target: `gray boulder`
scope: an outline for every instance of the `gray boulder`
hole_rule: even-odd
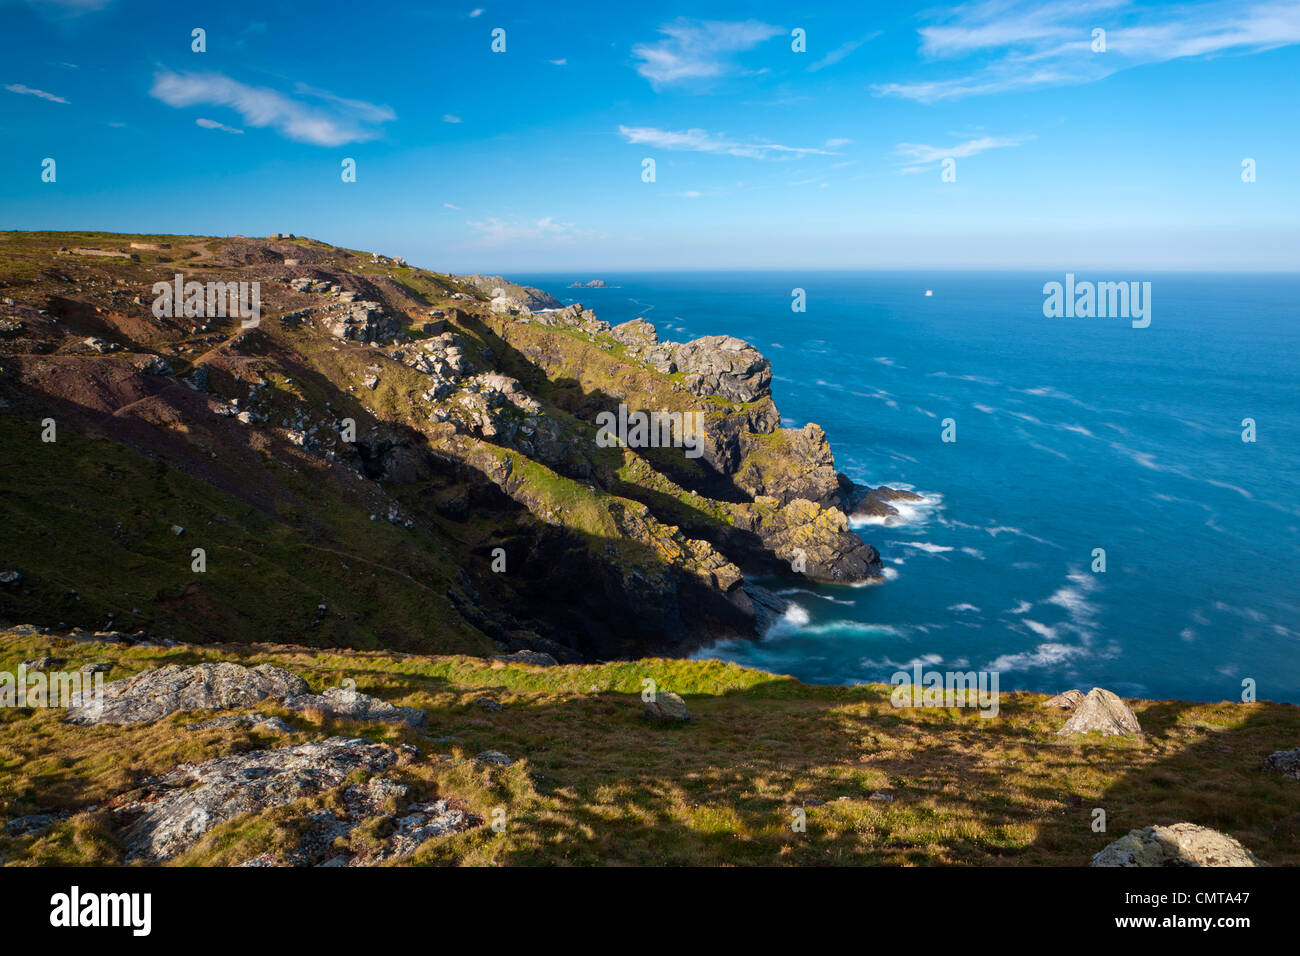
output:
[[[662,720],[674,722],[684,722],[692,719],[683,699],[677,693],[660,691],[654,695],[654,699],[646,702],[645,711],[646,716]]]
[[[1134,829],[1126,836],[1110,844],[1091,858],[1092,867],[1255,867],[1265,865],[1235,839],[1212,829],[1188,823],[1178,823],[1168,826],[1151,826],[1141,830]]]
[[[1057,733],[1061,736],[1066,736],[1098,732],[1105,736],[1137,736],[1143,732],[1136,716],[1126,703],[1115,694],[1102,688],[1094,688],[1078,704],[1067,723]]]
[[[315,712],[328,717],[356,720],[406,724],[413,727],[424,727],[427,723],[427,714],[423,709],[395,705],[383,700],[357,691],[338,688],[331,688],[320,694],[308,693],[287,699],[283,703],[286,708],[297,711]]]
[[[1268,756],[1264,761],[1264,767],[1300,781],[1300,747],[1287,751],[1278,751]]]
[[[230,662],[200,664],[186,667],[174,664],[106,684],[102,701],[68,707],[67,715],[70,722],[83,725],[100,724],[122,725],[154,722],[179,711],[214,710],[247,706],[268,698],[281,699],[309,693],[310,689],[305,680],[296,674],[265,664],[250,668]]]

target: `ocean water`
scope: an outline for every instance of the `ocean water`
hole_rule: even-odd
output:
[[[568,290],[567,283],[591,276],[511,276],[569,301],[581,301],[612,324],[643,316],[674,341],[723,332],[750,341],[773,363],[773,395],[787,426],[816,422],[827,431],[839,468],[858,482],[912,488],[927,499],[897,524],[855,527],[881,553],[889,580],[867,587],[783,586],[794,603],[783,621],[760,640],[726,640],[699,652],[813,682],[882,682],[902,668],[998,671],[1001,689],[1052,692],[1100,685],[1126,696],[1204,700],[1240,699],[1244,680],[1254,680],[1259,699],[1300,701],[1300,275],[1078,274],[1079,281],[1151,281],[1151,324],[1138,330],[1123,318],[1045,318],[1043,284],[1064,274],[896,272],[709,273],[601,274],[610,290]],[[795,287],[806,290],[806,313],[790,310]],[[956,442],[941,441],[943,419],[955,421]],[[1242,441],[1243,419],[1255,421],[1256,442]],[[1105,572],[1092,570],[1097,548],[1105,549]]]

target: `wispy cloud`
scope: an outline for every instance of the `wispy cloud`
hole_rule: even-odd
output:
[[[67,99],[39,89],[31,88],[21,84],[8,84],[4,87],[9,91],[17,94],[34,96],[58,103],[65,104],[70,103]]]
[[[482,220],[467,220],[467,225],[475,232],[480,243],[488,245],[502,245],[515,242],[543,240],[554,241],[572,238],[578,233],[572,224],[558,222],[550,216],[531,221],[507,220],[492,217]]]
[[[483,8],[475,8],[469,12],[468,17],[471,18],[477,18],[485,12]]]
[[[880,30],[858,39],[847,41],[816,61],[808,67],[808,72],[815,72],[840,62],[866,43],[880,35]]]
[[[459,117],[452,114],[444,114],[442,118],[444,123],[454,124],[458,124],[462,123],[462,119]]]
[[[558,59],[554,59],[548,60],[549,63],[556,66],[563,66],[567,65],[567,58],[562,58]]]
[[[1018,146],[1031,137],[1003,137],[981,136],[963,141],[947,147],[938,147],[925,144],[911,143],[899,143],[894,152],[906,165],[902,171],[908,173],[920,172],[928,166],[948,158],[967,158],[992,149]]]
[[[816,148],[796,147],[770,143],[737,141],[720,134],[712,134],[702,129],[690,129],[683,131],[664,130],[652,127],[632,127],[620,125],[618,132],[631,144],[645,144],[657,149],[689,151],[753,158],[792,158],[803,155],[835,155],[831,151]]]
[[[205,118],[197,118],[195,122],[199,126],[206,129],[216,130],[234,134],[243,134],[244,130],[231,127],[216,121]]]
[[[736,56],[783,32],[781,28],[753,20],[736,22],[706,21],[679,18],[658,28],[664,38],[653,44],[637,44],[632,49],[633,56],[639,61],[635,69],[656,88],[719,78],[740,69],[735,62]]]
[[[1127,68],[1188,57],[1222,54],[1246,54],[1300,43],[1300,5],[1293,0],[1271,0],[1245,4],[1234,0],[1161,7],[1138,6],[1127,0],[1087,0],[1041,3],[1024,0],[984,0],[955,8],[940,21],[919,29],[920,52],[935,61],[979,60],[977,64],[940,79],[878,84],[873,87],[875,94],[929,102],[986,94],[1092,82]],[[1105,52],[1094,52],[1092,30],[1105,29]]]
[[[161,71],[156,73],[150,95],[172,107],[225,106],[237,112],[247,126],[258,128],[271,127],[291,140],[323,146],[335,146],[374,139],[379,135],[379,125],[397,118],[391,109],[364,101],[345,98],[300,84],[291,95],[270,88],[249,86],[219,73],[188,73]]]

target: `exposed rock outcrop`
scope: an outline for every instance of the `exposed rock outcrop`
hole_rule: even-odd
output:
[[[806,499],[796,499],[783,505],[775,498],[763,496],[755,499],[754,505],[734,506],[737,526],[755,533],[776,556],[789,564],[791,570],[814,580],[830,583],[855,583],[881,576],[881,560],[875,548],[867,544],[851,530],[846,516],[837,509],[824,507]]]
[[[427,715],[422,709],[396,705],[357,691],[337,687],[328,689],[321,694],[306,694],[289,698],[283,701],[285,707],[292,710],[319,714],[333,718],[392,723],[403,723],[413,727],[424,727],[427,722]]]
[[[893,502],[917,503],[925,500],[923,496],[907,490],[881,486],[873,489],[854,485],[850,481],[846,490],[846,504],[850,518],[877,518],[888,524],[902,515]]]
[[[309,685],[299,676],[270,665],[260,665],[250,668],[227,662],[199,664],[187,667],[172,664],[104,685],[103,702],[91,702],[67,708],[69,722],[81,724],[131,724],[154,722],[178,711],[215,710],[247,706],[269,698],[280,700],[309,693]]]
[[[717,395],[730,401],[742,403],[753,402],[770,394],[771,372],[770,362],[752,345],[732,336],[716,335],[701,338],[676,346],[671,353],[675,370],[684,374],[686,387],[693,393],[702,397]]]
[[[501,299],[511,307],[521,310],[532,311],[561,308],[562,304],[552,296],[537,288],[518,285],[499,276],[476,275],[455,276],[461,282],[473,286],[489,297]]]
[[[1101,688],[1094,688],[1077,704],[1071,717],[1057,733],[1061,736],[1066,736],[1098,732],[1105,736],[1136,736],[1142,734],[1142,729],[1136,716],[1123,700],[1111,692]]]
[[[1300,780],[1300,747],[1292,750],[1275,752],[1264,759],[1264,767],[1293,779]]]
[[[256,813],[336,787],[357,770],[372,774],[396,764],[399,755],[393,748],[358,738],[331,738],[298,746],[227,756],[197,765],[181,765],[109,805],[120,820],[131,820],[122,833],[127,863],[139,860],[154,863],[166,860],[189,848],[214,826],[246,813]]]
[[[1178,823],[1167,826],[1158,825],[1135,830],[1104,848],[1093,857],[1090,865],[1094,867],[1256,867],[1264,865],[1236,839],[1212,829],[1188,823]]]
[[[178,712],[230,709],[247,706],[267,699],[277,701],[288,709],[359,721],[399,722],[418,727],[426,724],[426,714],[417,708],[401,707],[353,690],[333,688],[314,695],[306,681],[296,674],[266,664],[250,668],[228,662],[183,666],[172,664],[105,685],[102,702],[84,703],[67,708],[68,721],[80,724],[132,724],[153,722]],[[270,723],[261,714],[221,719],[190,727],[196,729],[240,723],[280,732],[290,729],[281,722]]]

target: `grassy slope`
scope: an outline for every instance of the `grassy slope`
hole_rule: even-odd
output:
[[[1274,704],[1133,702],[1148,736],[1142,740],[1060,742],[1053,734],[1065,717],[1041,708],[1042,695],[1004,694],[1000,717],[989,720],[959,709],[894,710],[884,686],[823,687],[716,662],[658,660],[540,669],[462,656],[431,657],[271,646],[121,648],[48,637],[11,635],[0,640],[0,670],[13,670],[20,660],[51,652],[68,659],[65,670],[90,661],[113,661],[112,678],[164,663],[223,659],[274,663],[303,674],[317,690],[352,677],[360,690],[429,711],[428,736],[403,728],[328,725],[266,706],[298,728],[294,743],[326,731],[417,744],[423,757],[397,773],[426,793],[460,797],[485,819],[502,806],[509,824],[501,835],[484,828],[425,846],[414,861],[478,864],[1085,864],[1091,854],[1132,827],[1186,820],[1222,829],[1271,864],[1300,864],[1300,784],[1259,769],[1265,754],[1300,742],[1300,707]],[[178,763],[287,742],[240,729],[184,732],[195,715],[179,715],[147,728],[76,728],[63,723],[58,712],[0,710],[0,806],[6,816],[99,803]],[[121,857],[104,814],[83,811],[42,836],[0,840],[0,858],[21,863],[114,863]],[[223,824],[178,863],[234,863],[292,841],[300,806]],[[645,677],[684,695],[697,720],[682,726],[645,721],[638,695]],[[472,756],[496,748],[517,759],[509,769],[475,766]],[[502,713],[486,713],[473,702],[486,693],[506,705]],[[1092,808],[1106,808],[1110,832],[1092,832]],[[796,807],[807,811],[807,833],[795,833],[789,825]],[[891,793],[894,802],[871,801],[872,792]]]
[[[144,629],[188,639],[253,640],[275,637],[296,643],[378,646],[377,634],[386,646],[481,653],[493,650],[490,641],[464,624],[445,601],[451,570],[431,539],[406,533],[383,521],[371,522],[358,502],[346,502],[332,484],[285,472],[281,477],[313,505],[310,517],[293,509],[271,516],[184,474],[114,443],[88,439],[67,429],[53,444],[38,441],[38,424],[0,414],[0,498],[3,502],[6,561],[23,572],[23,581],[0,592],[0,617],[49,625],[108,627],[110,610],[120,630]],[[199,574],[191,570],[191,550],[197,546],[206,550],[207,571]],[[180,537],[170,532],[172,524],[185,529]]]

